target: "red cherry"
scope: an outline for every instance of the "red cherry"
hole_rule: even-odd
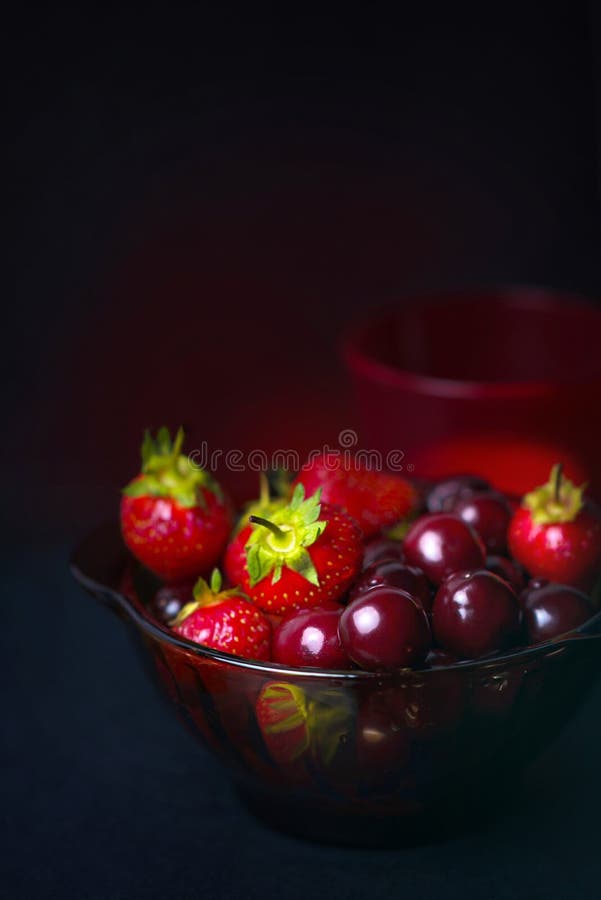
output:
[[[405,555],[408,563],[421,569],[432,583],[438,584],[447,576],[459,570],[483,568],[485,558],[485,553],[481,540],[471,526],[455,515],[447,514],[435,514],[425,516],[415,522],[410,529],[404,541]]]
[[[508,500],[502,495],[496,492],[489,491],[476,494],[459,500],[453,507],[453,512],[468,524],[472,526],[484,543],[488,552],[493,553],[502,553],[506,550],[507,542],[507,531],[513,512]]]
[[[523,589],[526,577],[524,571],[520,565],[514,561],[502,556],[494,555],[486,557],[486,569],[505,580],[514,590],[518,594]]]
[[[424,660],[431,646],[431,633],[427,616],[423,608],[405,591],[391,587],[375,587],[350,603],[343,612],[339,624],[339,632],[344,648],[352,660],[363,668],[371,670],[384,670],[416,665]]]
[[[541,577],[536,577],[530,579],[525,590],[522,594],[520,599],[525,599],[526,595],[531,591],[540,588],[544,587],[550,583],[548,578]]]
[[[350,661],[342,646],[338,634],[338,628],[342,607],[332,605],[326,608],[324,603],[321,608],[311,608],[292,613],[285,618],[276,629],[273,638],[273,658],[275,662],[297,667],[305,666],[332,669],[342,669],[349,668]]]
[[[457,572],[446,579],[441,585],[436,595],[432,613],[433,632],[439,645],[462,658],[474,658],[506,648],[516,639],[519,631],[521,612],[516,595],[506,582],[491,572],[480,570],[473,572]]]
[[[457,501],[463,498],[469,497],[478,492],[489,490],[490,484],[485,480],[475,475],[458,475],[439,482],[429,491],[426,500],[428,512],[433,513],[445,512],[452,510]]]
[[[363,560],[363,568],[364,570],[370,567],[376,562],[382,559],[393,559],[404,560],[403,544],[400,541],[389,538],[381,538],[373,539],[366,543]]]
[[[160,621],[164,623],[168,623],[175,619],[183,607],[193,601],[193,582],[186,582],[174,584],[166,584],[159,588],[149,605],[151,613]]]
[[[534,644],[549,640],[572,631],[585,622],[594,614],[590,599],[580,591],[566,586],[549,583],[542,586],[526,590],[522,596],[524,611],[524,619],[530,643]]]
[[[382,559],[371,566],[365,571],[351,592],[350,599],[352,601],[374,587],[389,586],[399,588],[405,591],[428,612],[431,610],[432,600],[430,585],[424,574],[420,569],[405,564],[397,559]]]

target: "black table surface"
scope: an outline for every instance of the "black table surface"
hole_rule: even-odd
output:
[[[601,873],[599,846],[601,685],[563,735],[532,770],[514,803],[497,818],[445,842],[396,850],[360,850],[309,844],[271,831],[256,821],[241,805],[220,766],[189,737],[155,695],[120,623],[88,598],[71,579],[67,568],[68,546],[60,544],[7,552],[3,565],[2,680],[4,738],[2,767],[4,828],[0,896],[11,898],[104,898],[243,898],[368,897],[455,898],[554,898],[599,896]]]

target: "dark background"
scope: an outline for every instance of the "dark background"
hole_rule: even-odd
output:
[[[6,22],[9,239],[5,246],[9,286],[3,302],[5,585],[3,712],[8,796],[2,854],[8,867],[0,889],[8,897],[196,897],[210,892],[219,897],[412,895],[534,897],[595,896],[601,872],[595,839],[601,790],[596,767],[600,695],[591,702],[578,722],[536,770],[522,804],[495,824],[445,845],[385,855],[317,848],[268,834],[240,810],[226,780],[157,706],[119,629],[71,585],[65,563],[72,541],[103,516],[115,514],[119,487],[133,473],[141,430],[148,425],[187,423],[191,444],[206,438],[211,447],[313,447],[354,421],[334,343],[342,325],[385,300],[429,287],[526,282],[598,295],[600,284],[599,98],[601,35],[595,4],[503,4],[470,11],[426,5],[393,18],[367,6],[361,15],[311,15],[302,8],[271,14],[172,5],[104,10],[23,7]]]

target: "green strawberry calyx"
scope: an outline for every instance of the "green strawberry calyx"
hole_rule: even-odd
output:
[[[587,484],[577,486],[563,475],[563,467],[560,463],[553,466],[547,483],[535,489],[524,496],[522,505],[530,511],[533,523],[537,525],[544,525],[559,524],[573,521],[579,514],[583,506],[583,495]]]
[[[182,452],[184,437],[183,428],[179,428],[173,441],[168,429],[164,427],[158,431],[155,439],[147,429],[141,448],[142,465],[140,474],[122,490],[125,495],[131,497],[149,496],[156,497],[168,497],[175,500],[182,506],[188,508],[205,505],[203,489],[210,489],[216,496],[221,497],[219,488],[211,475],[195,464],[191,458]]]
[[[306,500],[303,485],[299,483],[296,487],[289,503],[272,511],[269,518],[256,515],[249,516],[249,520],[254,527],[245,547],[247,569],[252,587],[272,573],[271,584],[277,583],[281,576],[283,567],[286,566],[299,574],[315,586],[319,586],[319,577],[307,548],[311,546],[325,530],[327,522],[319,519],[321,511],[321,488]]]
[[[239,587],[222,590],[222,577],[219,569],[215,568],[212,573],[209,584],[203,577],[197,579],[193,589],[193,601],[185,604],[174,619],[169,623],[171,627],[179,625],[192,614],[199,609],[217,605],[234,597],[250,600]]]

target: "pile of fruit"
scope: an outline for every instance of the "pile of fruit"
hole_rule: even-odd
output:
[[[358,462],[348,466],[338,454],[324,453],[288,482],[281,496],[271,497],[264,482],[260,496],[236,521],[230,503],[213,476],[195,466],[182,451],[183,431],[173,441],[165,428],[154,439],[147,433],[142,447],[142,472],[124,489],[121,507],[122,538],[135,558],[164,582],[153,599],[152,614],[186,639],[245,658],[337,670],[357,667],[372,671],[451,664],[456,661],[479,658],[558,637],[582,625],[596,612],[591,593],[601,570],[601,512],[555,465],[548,483],[527,493],[520,501],[504,496],[480,477],[461,475],[419,488],[397,474],[372,471]]]

